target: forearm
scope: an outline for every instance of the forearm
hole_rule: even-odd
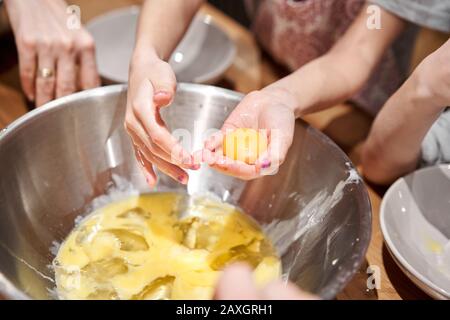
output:
[[[142,7],[137,30],[136,43],[133,57],[138,59],[143,56],[154,53],[161,59],[168,60],[171,54],[184,34],[197,10],[203,1],[199,0],[146,0]]]
[[[295,112],[297,117],[329,107],[349,99],[363,87],[388,48],[403,30],[405,25],[404,21],[386,11],[382,11],[381,19],[382,29],[368,29],[367,24],[368,16],[364,8],[344,35],[327,54],[311,62],[290,75],[273,84],[267,88],[278,87],[290,92],[296,99]]]
[[[374,123],[367,141],[364,146],[362,158],[365,176],[373,182],[380,184],[387,184],[393,182],[396,178],[414,170],[417,166],[421,153],[421,145],[424,138],[430,128],[446,106],[437,104],[433,97],[428,95],[426,91],[421,90],[417,74],[416,72],[384,106]]]
[[[370,74],[372,68],[363,62],[357,62],[358,56],[354,55],[355,59],[352,64],[355,68],[349,69],[346,60],[351,57],[343,57],[338,54],[331,52],[306,65],[288,76],[272,84],[267,88],[281,88],[289,92],[295,99],[295,111],[296,117],[322,110],[337,104],[343,102],[351,97],[363,86]]]

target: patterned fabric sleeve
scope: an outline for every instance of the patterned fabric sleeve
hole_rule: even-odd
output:
[[[421,26],[445,32],[450,32],[450,0],[369,0],[374,4],[378,5],[400,17],[408,21]]]
[[[275,60],[293,72],[307,63],[325,54],[346,31],[365,5],[366,0],[247,0],[247,8],[252,17],[254,34],[261,45]],[[351,101],[374,116],[406,78],[409,69],[410,53],[413,46],[416,33],[415,28],[411,25],[391,48],[387,50],[380,64],[366,85]]]

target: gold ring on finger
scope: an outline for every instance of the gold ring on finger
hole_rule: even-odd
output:
[[[39,71],[39,77],[44,78],[49,78],[54,76],[54,72],[53,69],[49,68],[40,68]]]

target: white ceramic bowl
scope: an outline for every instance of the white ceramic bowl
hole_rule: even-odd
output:
[[[387,192],[381,204],[381,228],[387,246],[395,261],[411,280],[428,294],[437,299],[450,299],[450,165],[442,165],[419,170],[407,176],[396,181]]]
[[[236,52],[236,48],[232,40],[214,23],[210,15],[197,14],[183,39],[175,50],[169,62],[173,68],[179,82],[186,82],[212,84],[218,81],[232,63]],[[97,61],[100,74],[105,81],[112,83],[122,83],[127,82],[129,65],[135,41],[135,33],[139,12],[139,6],[131,6],[106,13],[89,21],[86,27],[93,36],[96,44]]]

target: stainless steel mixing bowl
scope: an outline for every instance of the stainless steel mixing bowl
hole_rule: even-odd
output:
[[[57,246],[73,228],[76,217],[88,212],[93,200],[113,189],[123,189],[127,183],[141,192],[149,192],[134,157],[128,136],[123,129],[123,122],[127,87],[117,85],[82,92],[56,100],[23,116],[0,133],[0,294],[7,298],[27,298],[42,299],[53,298],[53,273],[50,267]],[[277,174],[249,182],[245,182],[220,174],[205,166],[192,175],[186,191],[193,193],[211,192],[227,202],[238,205],[259,222],[273,240],[282,258],[284,275],[304,289],[331,299],[345,286],[362,263],[369,241],[371,229],[371,209],[366,189],[346,156],[331,140],[302,121],[297,121],[295,138],[286,161]],[[163,116],[171,129],[185,128],[193,134],[192,148],[201,147],[203,131],[208,128],[219,128],[226,117],[243,96],[237,93],[209,86],[186,84],[180,84],[173,104],[164,110]],[[186,190],[182,186],[161,175],[157,190]]]

